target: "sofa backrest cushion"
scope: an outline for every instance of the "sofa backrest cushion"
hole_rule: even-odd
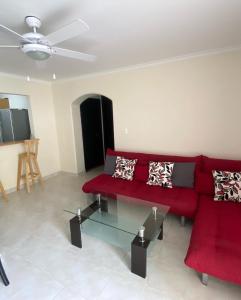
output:
[[[212,174],[213,173],[202,172],[198,171],[197,173],[195,187],[196,191],[201,194],[212,196],[214,196],[215,191],[214,186],[214,180]]]
[[[143,165],[149,164],[149,161],[171,162],[195,162],[196,164],[196,169],[200,169],[201,167],[201,160],[202,156],[198,156],[188,157],[183,156],[165,155],[154,154],[140,153],[134,152],[116,151],[109,149],[107,149],[107,154],[110,155],[123,156],[130,159],[134,159],[137,158],[138,160],[138,164]]]
[[[203,157],[203,171],[209,173],[210,173],[214,170],[220,171],[224,171],[237,172],[241,171],[241,160],[231,160],[221,159],[211,158],[204,156]]]
[[[196,182],[195,186],[196,190],[198,193],[207,195],[214,196],[215,192],[214,180],[213,177],[212,172],[213,170],[222,171],[231,171],[229,172],[241,171],[241,160],[231,160],[223,159],[211,158],[204,156],[202,156],[202,172],[198,171],[196,175]]]
[[[149,173],[149,161],[171,162],[191,162],[195,163],[195,180],[193,181],[196,181],[196,172],[201,170],[201,168],[202,156],[185,157],[185,156],[164,155],[154,154],[143,153],[133,152],[120,151],[116,151],[109,149],[107,149],[107,155],[116,156],[123,156],[129,159],[138,159],[136,166],[134,177],[134,180],[138,180],[143,182],[147,182]]]
[[[135,168],[134,179],[138,181],[145,182],[145,183],[147,182],[149,173],[148,166],[147,164],[145,165],[138,164],[138,161]]]

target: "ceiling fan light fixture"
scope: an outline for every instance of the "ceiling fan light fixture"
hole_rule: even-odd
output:
[[[49,58],[51,56],[52,52],[51,48],[49,46],[40,44],[24,44],[22,47],[22,51],[26,54],[31,58],[35,60],[45,60]]]
[[[27,16],[25,19],[26,24],[33,30],[24,34],[20,34],[8,27],[0,24],[0,28],[1,28],[18,37],[18,39],[21,38],[16,46],[8,45],[0,45],[0,49],[9,48],[18,48],[25,54],[32,59],[36,61],[40,61],[47,60],[50,56],[55,55],[79,60],[89,62],[95,61],[96,57],[92,55],[73,50],[56,47],[55,45],[75,37],[90,29],[85,22],[80,19],[77,19],[70,23],[51,33],[47,35],[43,35],[36,30],[41,27],[41,20],[34,16]]]

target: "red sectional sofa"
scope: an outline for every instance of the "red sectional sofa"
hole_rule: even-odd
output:
[[[84,184],[82,188],[84,192],[89,193],[104,189],[108,193],[117,193],[133,197],[137,197],[170,206],[170,212],[182,216],[194,219],[194,223],[189,248],[185,260],[186,265],[203,274],[211,275],[234,283],[241,284],[241,203],[237,203],[220,201],[214,201],[214,183],[211,170],[241,171],[241,161],[227,160],[209,158],[204,156],[188,157],[137,153],[129,152],[113,151],[108,149],[107,154],[112,155],[123,156],[131,159],[138,158],[133,181],[129,181],[113,178],[110,175],[102,174]],[[186,162],[196,162],[195,177],[195,184],[194,188],[179,188],[175,187],[171,189],[163,188],[155,186],[149,186],[145,184],[148,176],[148,164],[150,160],[155,161]]]
[[[100,190],[105,190],[106,193],[115,193],[138,198],[155,202],[170,206],[170,212],[182,216],[190,218],[194,218],[196,212],[198,200],[198,195],[194,188],[181,188],[175,187],[171,189],[163,188],[156,186],[150,186],[146,184],[148,177],[148,165],[151,160],[155,161],[186,162],[196,162],[196,167],[195,174],[197,174],[200,168],[201,162],[201,156],[191,157],[172,156],[164,155],[159,155],[127,152],[113,151],[108,149],[106,154],[111,155],[123,156],[130,159],[134,158],[138,159],[135,170],[134,178],[133,181],[129,181],[121,179],[113,178],[110,175],[102,174],[84,184],[82,188],[84,192],[89,193]]]
[[[191,239],[185,262],[190,267],[201,273],[205,273],[234,283],[241,284],[241,203],[237,203],[221,201],[214,201],[214,185],[212,177],[212,170],[241,171],[241,161],[215,159],[204,157],[202,159],[202,171],[197,176],[196,188],[199,195],[198,208],[193,227]]]

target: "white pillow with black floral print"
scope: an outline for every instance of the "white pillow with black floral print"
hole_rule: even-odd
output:
[[[217,201],[226,201],[241,202],[241,173],[239,172],[219,171],[214,170],[213,172],[213,176],[215,183],[215,193],[214,200]]]
[[[136,162],[137,164],[137,159],[132,159],[134,160],[124,158],[124,157],[117,156],[116,161],[115,171],[112,177],[117,178],[119,178],[127,180],[133,180],[133,176],[135,168]]]
[[[225,192],[224,196],[224,200],[228,201],[239,202],[241,203],[241,181],[239,181],[231,180],[229,183],[229,187],[227,191]]]
[[[171,178],[173,170],[174,164],[175,163],[169,162],[156,162],[150,161],[149,164],[149,175],[148,179],[147,184],[150,185],[160,186],[168,188],[172,188],[172,183]]]

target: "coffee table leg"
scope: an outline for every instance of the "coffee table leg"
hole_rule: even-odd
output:
[[[1,262],[1,258],[0,260],[0,276],[2,279],[5,286],[9,285],[9,281],[7,277],[4,269]]]
[[[163,222],[160,227],[160,233],[158,237],[159,240],[163,240]]]
[[[70,223],[71,242],[74,246],[81,248],[82,248],[82,244],[81,235],[80,225],[79,218],[76,216],[69,221]]]
[[[140,243],[140,237],[138,236],[136,236],[133,241],[131,247],[131,272],[135,274],[144,278],[146,277],[146,273],[147,255],[147,249],[150,242],[151,241],[146,240],[142,243],[141,241]]]
[[[97,194],[93,196],[97,197],[96,198],[96,200],[101,211],[106,212],[108,212],[108,202],[106,200],[102,199],[101,194]]]
[[[104,204],[104,208],[106,210],[108,210],[108,208],[105,204],[106,201],[102,201],[100,197],[101,202],[100,200],[98,204],[98,202],[98,201],[93,202],[90,206],[87,207],[82,211],[82,213],[80,207],[77,211],[77,215],[69,221],[70,223],[71,243],[75,246],[81,248],[82,248],[81,232],[80,225],[87,219],[96,211],[100,208],[101,210],[102,208],[102,204]],[[100,202],[101,205],[99,205]]]

